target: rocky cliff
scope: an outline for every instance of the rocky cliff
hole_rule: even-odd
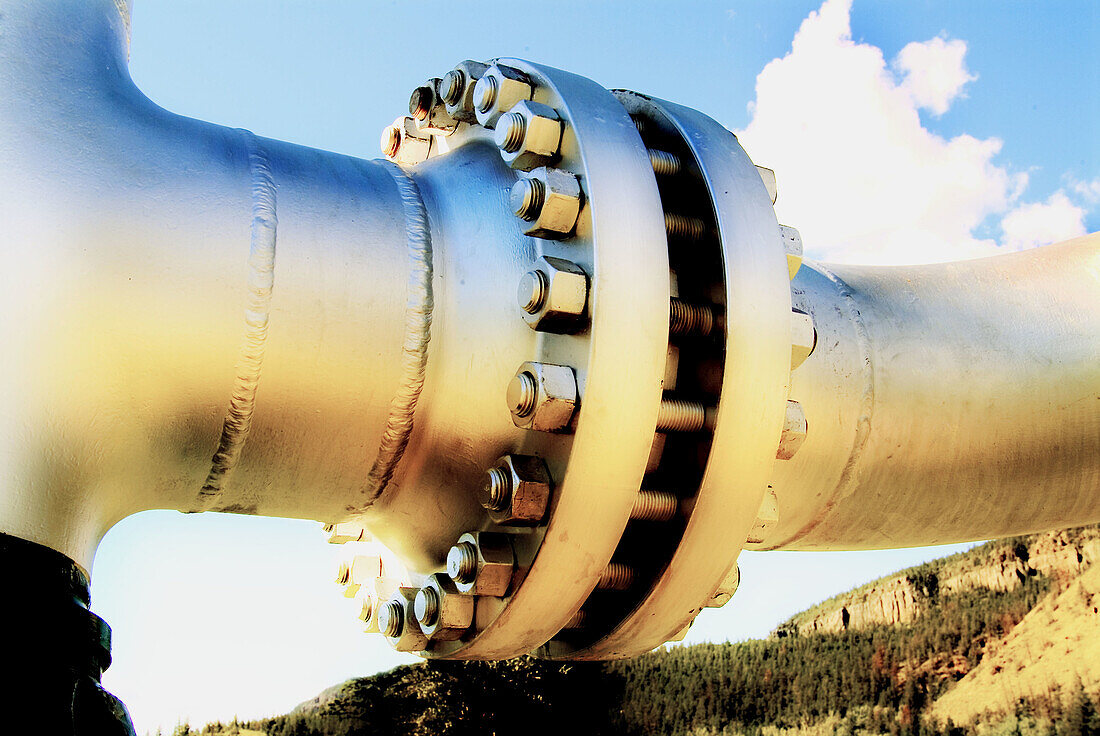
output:
[[[776,629],[772,636],[782,637],[789,634],[834,633],[877,625],[890,625],[913,622],[940,594],[958,593],[981,588],[997,591],[1014,590],[1029,576],[1044,575],[1057,583],[1074,579],[1095,560],[1100,559],[1100,527],[1086,527],[997,541],[980,548],[939,560],[880,579],[849,592],[832,598],[797,615]]]

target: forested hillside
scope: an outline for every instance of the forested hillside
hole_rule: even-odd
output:
[[[1100,734],[1100,566],[1090,567],[1100,547],[1100,529],[1091,528],[1000,541],[876,581],[794,617],[765,641],[669,647],[633,660],[599,664],[552,664],[527,658],[500,663],[429,662],[342,684],[286,715],[245,724],[210,724],[201,734],[260,733],[270,736],[348,736],[362,734],[691,734],[970,734]]]

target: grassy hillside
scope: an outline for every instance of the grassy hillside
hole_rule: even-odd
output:
[[[871,583],[793,618],[766,641],[672,647],[629,661],[562,665],[525,658],[500,663],[429,662],[343,683],[286,715],[241,725],[211,724],[202,734],[244,734],[243,727],[272,736],[347,736],[362,734],[556,734],[664,734],[700,736],[723,734],[1023,734],[1100,734],[1097,696],[1100,680],[1100,565],[1088,572],[1100,531],[1094,528],[996,542]],[[912,600],[912,613],[903,623],[878,623],[869,615],[857,626],[845,617],[840,628],[808,625],[858,605],[874,608],[876,589],[895,597],[900,586]]]

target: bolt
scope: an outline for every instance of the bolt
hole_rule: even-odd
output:
[[[542,210],[545,199],[545,184],[542,180],[535,178],[521,178],[515,182],[510,191],[510,203],[513,210],[516,215],[526,221],[534,221]]]
[[[640,490],[636,499],[630,515],[630,520],[643,521],[668,521],[675,517],[679,506],[679,499],[675,494],[667,491]]]
[[[708,305],[698,305],[685,302],[673,296],[670,303],[670,335],[688,335],[709,336],[713,330],[715,321],[713,308]]]
[[[494,511],[502,511],[507,508],[513,490],[511,480],[511,476],[498,466],[488,470],[486,481],[485,508]]]
[[[468,584],[473,582],[476,574],[477,562],[477,549],[473,543],[464,541],[452,547],[447,556],[447,572],[452,579],[459,583]]]
[[[537,389],[534,375],[526,370],[514,376],[507,389],[507,401],[514,415],[521,418],[529,417],[534,410],[537,398]]]
[[[576,630],[584,628],[586,627],[588,616],[584,610],[579,610],[570,617],[563,627],[563,630]]]
[[[712,429],[714,410],[699,402],[677,399],[662,399],[658,414],[657,427],[657,432],[697,432],[705,429]]]
[[[546,274],[539,270],[532,270],[522,277],[517,290],[517,299],[522,309],[529,314],[536,314],[542,308],[545,303],[549,286],[549,280]]]
[[[451,105],[457,104],[460,100],[466,85],[466,80],[464,72],[459,69],[454,69],[446,74],[443,79],[440,86],[441,96],[445,103]]]
[[[415,88],[411,95],[409,103],[409,113],[416,119],[422,121],[426,120],[434,103],[435,93],[431,87],[425,85]]]
[[[350,566],[348,562],[341,562],[339,566],[337,575],[335,581],[337,584],[344,585],[348,584],[350,580],[351,570]]]
[[[483,113],[487,113],[492,107],[496,99],[499,88],[499,82],[495,77],[489,76],[483,76],[477,81],[474,91],[474,103],[477,109]]]
[[[519,150],[525,138],[527,126],[526,118],[521,113],[511,112],[504,115],[498,120],[494,135],[494,140],[499,148],[509,153]]]
[[[707,228],[705,223],[698,218],[665,212],[665,221],[666,231],[669,236],[695,240],[701,239],[705,236]]]
[[[401,139],[401,131],[396,125],[389,125],[382,132],[380,145],[382,153],[388,158],[395,157],[400,147]]]
[[[362,599],[362,604],[359,616],[360,620],[366,623],[370,623],[372,615],[374,614],[374,601],[372,597],[368,595]]]
[[[631,587],[635,579],[635,573],[634,569],[623,563],[615,562],[611,562],[601,574],[597,582],[596,589],[601,590],[612,590],[621,591],[626,590]]]
[[[648,152],[652,168],[656,175],[663,176],[672,176],[680,173],[682,166],[680,158],[676,155],[668,152],[654,149],[650,149]]]
[[[426,587],[420,589],[417,593],[414,602],[414,612],[417,619],[423,626],[432,626],[438,621],[440,609],[440,597],[438,591],[431,587]]]
[[[404,612],[403,606],[399,602],[394,600],[390,600],[381,607],[377,614],[377,620],[379,629],[385,636],[393,638],[399,637],[402,633]]]

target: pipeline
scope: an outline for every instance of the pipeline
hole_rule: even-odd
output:
[[[125,69],[129,8],[111,0],[5,0],[0,17],[0,216],[8,268],[3,292],[0,532],[62,554],[87,575],[99,539],[116,521],[143,510],[221,511],[319,520],[352,557],[338,581],[361,605],[363,623],[398,649],[436,658],[502,659],[531,651],[553,659],[632,657],[681,635],[702,609],[731,599],[741,549],[874,549],[990,538],[1100,521],[1100,236],[988,259],[936,266],[871,268],[802,263],[800,236],[773,214],[775,175],[754,165],[732,134],[696,110],[518,59],[465,61],[413,88],[409,113],[382,132],[383,161],[366,161],[280,142],[167,113],[139,93]]]

